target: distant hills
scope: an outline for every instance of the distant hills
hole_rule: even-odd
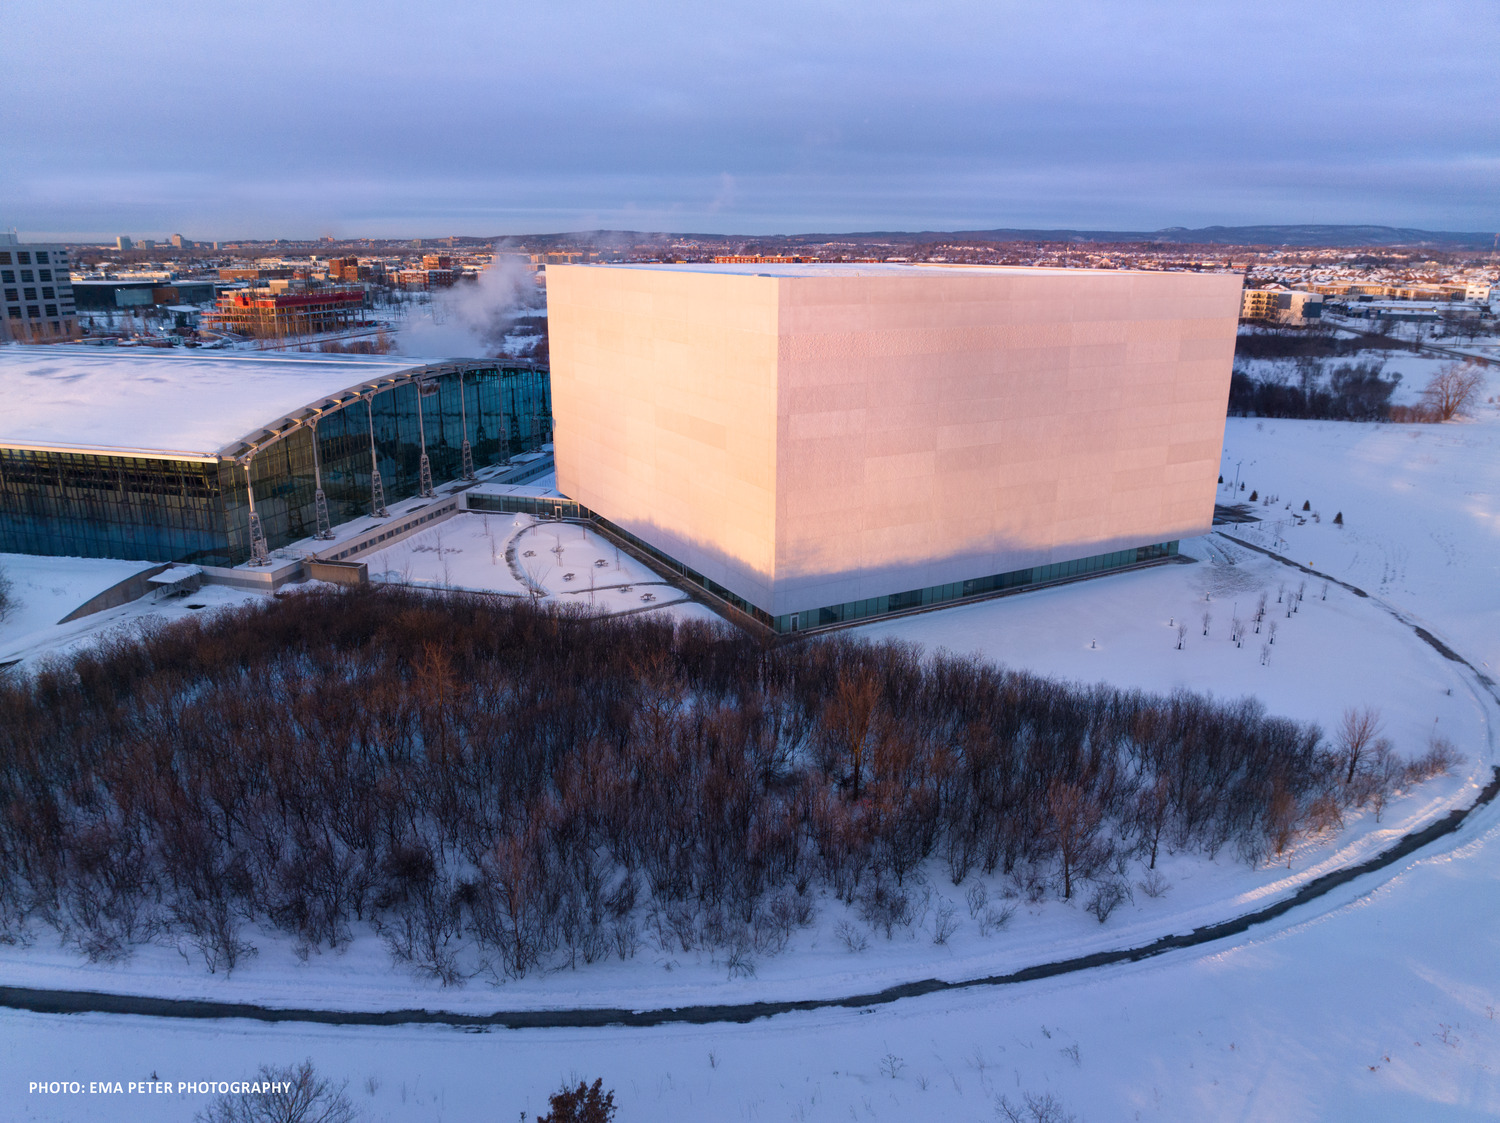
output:
[[[1446,250],[1479,250],[1495,248],[1496,233],[1436,231],[1375,225],[1306,225],[1213,226],[1196,228],[1175,227],[1151,231],[1007,228],[957,231],[879,231],[769,235],[652,234],[632,231],[605,231],[525,236],[527,244],[629,241],[642,242],[665,238],[691,238],[708,244],[735,242],[779,243],[788,246],[834,242],[895,245],[964,242],[1015,243],[1020,242],[1316,247],[1407,247]]]
[[[1094,243],[1151,243],[1185,245],[1281,245],[1297,247],[1408,246],[1447,249],[1483,249],[1493,247],[1496,234],[1437,231],[1369,225],[1261,225],[1257,226],[1211,226],[1197,229],[1174,227],[1154,231],[1056,230],[1002,229],[939,234],[890,235],[913,241],[973,239],[998,242],[1037,241]]]

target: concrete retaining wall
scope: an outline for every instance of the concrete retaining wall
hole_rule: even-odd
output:
[[[64,617],[58,623],[64,623],[136,600],[143,596],[150,590],[149,579],[171,567],[172,563],[163,563],[143,570],[123,580],[94,596]]]

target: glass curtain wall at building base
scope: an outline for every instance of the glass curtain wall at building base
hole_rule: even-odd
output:
[[[1082,577],[1178,555],[1179,543],[1175,540],[978,578],[897,593],[775,617],[772,625],[777,632],[788,632],[843,623],[929,606],[934,606],[1000,592]]]
[[[1179,555],[1179,542],[1174,540],[1061,562],[793,613],[774,616],[575,501],[561,498],[474,494],[466,498],[470,510],[523,513],[542,518],[588,520],[654,558],[663,565],[779,633],[791,633],[1013,590],[1081,577]]]
[[[229,467],[217,461],[196,461],[0,448],[0,552],[155,561],[181,560],[207,564],[226,564],[232,555],[224,521],[224,475]]]

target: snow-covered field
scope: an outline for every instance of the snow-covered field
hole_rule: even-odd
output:
[[[955,992],[877,1008],[822,1010],[733,1025],[474,1033],[437,1027],[355,1028],[5,1013],[0,1024],[0,1076],[11,1118],[29,1120],[188,1121],[208,1096],[41,1096],[25,1092],[29,1080],[199,1080],[249,1078],[260,1064],[313,1060],[321,1072],[344,1080],[353,1103],[375,1121],[513,1120],[546,1110],[546,1095],[567,1080],[600,1077],[616,1094],[619,1123],[720,1120],[995,1120],[997,1096],[1053,1094],[1081,1121],[1149,1120],[1358,1121],[1401,1123],[1492,1119],[1500,1109],[1499,939],[1492,904],[1500,887],[1500,831],[1492,827],[1456,851],[1419,861],[1383,882],[1349,888],[1309,909],[1286,927],[1204,950],[1022,986]]]
[[[49,1097],[25,1093],[27,1080],[235,1079],[310,1056],[374,1119],[450,1120],[533,1116],[563,1079],[599,1076],[617,1092],[621,1120],[778,1119],[994,1119],[997,1096],[1052,1093],[1081,1119],[1389,1120],[1494,1118],[1500,1106],[1500,932],[1493,910],[1500,879],[1500,810],[1487,808],[1455,835],[1394,869],[1364,878],[1243,937],[1141,963],[1024,985],[961,991],[882,1006],[784,1015],[744,1025],[471,1033],[439,1028],[370,1029],[163,1021],[97,1016],[0,1015],[0,1088],[18,1119],[189,1119],[204,1097]],[[1437,427],[1231,420],[1226,431],[1226,475],[1280,498],[1280,521],[1223,528],[1369,591],[1370,599],[1330,587],[1216,536],[1186,546],[1199,563],[1169,566],[866,626],[859,634],[897,637],[1071,678],[1163,690],[1182,685],[1232,697],[1253,692],[1273,711],[1330,725],[1346,705],[1377,705],[1398,750],[1419,752],[1435,723],[1469,755],[1465,775],[1432,782],[1390,809],[1380,831],[1473,795],[1473,780],[1489,759],[1494,707],[1455,664],[1421,641],[1388,605],[1447,641],[1477,665],[1500,665],[1500,416],[1488,406],[1478,420]],[[290,980],[305,1005],[337,992],[362,1005],[648,1005],[871,990],[923,964],[927,974],[955,977],[1188,927],[1281,891],[1275,882],[1373,848],[1375,824],[1357,818],[1334,847],[1314,843],[1293,856],[1292,871],[1178,862],[1166,897],[1138,896],[1102,927],[1071,904],[1021,908],[1005,931],[980,938],[970,917],[945,949],[916,934],[855,953],[819,942],[762,962],[754,979],[729,980],[721,967],[642,951],[634,963],[441,994],[389,975],[373,990],[379,946],[295,968],[265,952],[225,988],[199,977],[193,989],[236,998]],[[1226,638],[1231,615],[1248,619],[1260,592],[1306,583],[1303,600],[1264,653],[1253,630],[1241,648]],[[151,953],[130,964],[112,989],[178,989],[188,977]],[[451,585],[459,563],[499,573],[482,530],[457,557],[410,549],[412,578],[448,556]],[[23,976],[85,985],[86,969],[48,951]],[[519,533],[538,559],[560,543],[570,572],[594,544],[550,541],[548,525]],[[1322,520],[1295,523],[1304,498]],[[19,982],[13,954],[0,981]],[[1190,623],[1180,652],[1174,623]]]
[[[299,959],[293,941],[269,928],[246,931],[259,954],[228,977],[208,975],[195,955],[190,963],[171,946],[142,946],[126,964],[88,964],[46,936],[30,949],[0,949],[0,982],[335,1009],[439,1008],[466,1012],[579,1005],[644,1008],[690,1004],[828,998],[928,977],[959,979],[1010,971],[1061,957],[1135,944],[1256,909],[1337,866],[1361,860],[1450,806],[1468,804],[1488,776],[1492,753],[1485,705],[1468,678],[1381,606],[1333,585],[1327,590],[1271,559],[1232,545],[1201,540],[1188,545],[1201,562],[1169,565],[866,626],[859,633],[871,639],[897,638],[1062,677],[1164,693],[1181,688],[1230,696],[1256,694],[1270,711],[1332,728],[1346,707],[1373,707],[1382,713],[1383,731],[1405,757],[1418,756],[1436,731],[1469,752],[1459,773],[1427,782],[1391,802],[1378,825],[1370,812],[1351,814],[1338,835],[1304,840],[1276,867],[1253,869],[1233,857],[1167,856],[1157,866],[1169,889],[1159,896],[1140,889],[1101,926],[1077,901],[1025,904],[1023,885],[998,874],[953,886],[935,857],[911,892],[917,919],[881,935],[826,890],[818,896],[816,918],[781,954],[755,960],[754,975],[728,970],[723,951],[685,950],[641,915],[642,947],[633,958],[532,975],[499,988],[481,977],[462,989],[443,990],[393,967],[381,939],[361,926],[348,950]],[[546,589],[548,600],[586,604],[590,593],[564,577],[576,567],[601,574],[593,594],[596,612],[638,611],[640,589],[682,595],[586,528],[506,514],[469,514],[456,517],[371,556],[375,579],[524,596],[527,584]],[[994,907],[1014,913],[1002,931],[987,931],[965,896],[977,884]],[[953,912],[956,930],[937,945],[934,926],[945,907]],[[859,932],[869,945],[855,953],[836,933],[842,923]],[[1245,641],[1230,642],[1230,621],[1237,614],[1244,619]],[[1144,865],[1134,862],[1124,873],[1137,886],[1148,875]],[[1262,594],[1268,609],[1259,634],[1251,618]],[[1180,650],[1176,621],[1190,624]]]
[[[1431,624],[1465,655],[1492,668],[1500,667],[1500,410],[1486,402],[1475,419],[1440,425],[1371,425],[1289,420],[1229,419],[1226,430],[1223,474],[1231,482],[1237,469],[1246,486],[1239,500],[1254,492],[1279,497],[1274,506],[1255,505],[1262,522],[1224,528],[1226,532],[1343,579]],[[1500,390],[1500,372],[1492,369],[1486,397]],[[1235,502],[1227,486],[1220,501]],[[1332,522],[1341,513],[1343,526]]]
[[[526,596],[526,581],[534,575],[547,603],[584,605],[608,615],[651,610],[676,619],[717,620],[715,615],[602,538],[578,527],[535,521],[528,516],[465,514],[368,556],[372,579]],[[153,564],[139,561],[0,554],[0,571],[10,578],[16,606],[0,623],[0,666],[20,659],[28,665],[48,656],[64,655],[115,630],[136,628],[146,620],[170,621],[221,607],[256,601],[262,594],[210,584],[190,596],[158,599],[153,595],[63,624],[61,619],[102,591]],[[519,581],[505,561],[505,544],[515,543]],[[491,560],[491,537],[499,547]]]

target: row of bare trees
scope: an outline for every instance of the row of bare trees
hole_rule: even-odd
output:
[[[1258,378],[1239,368],[1232,373],[1228,410],[1229,415],[1372,422],[1427,423],[1445,422],[1472,411],[1481,399],[1486,383],[1484,368],[1478,360],[1448,362],[1438,369],[1425,385],[1417,402],[1406,405],[1392,404],[1391,399],[1401,380],[1401,375],[1383,376],[1381,362],[1353,363],[1332,368],[1324,379],[1318,360],[1302,360],[1297,381],[1271,376]]]
[[[641,617],[615,621],[474,596],[385,588],[310,591],[116,638],[34,673],[0,679],[0,940],[23,941],[48,928],[95,960],[122,957],[141,941],[166,941],[218,971],[249,955],[257,926],[290,934],[303,954],[347,943],[362,923],[378,930],[397,960],[446,983],[633,954],[643,944],[724,949],[730,966],[782,949],[826,886],[887,931],[907,913],[905,888],[932,861],[958,885],[977,871],[1006,874],[1033,895],[1073,896],[1080,880],[1118,877],[1134,856],[1153,868],[1160,851],[1231,852],[1253,863],[1282,852],[1320,807],[1337,811],[1413,780],[1367,730],[1352,756],[1308,725],[1268,716],[1256,702],[1078,687],[949,655],[923,659],[913,647],[834,638],[769,648],[727,627]]]

